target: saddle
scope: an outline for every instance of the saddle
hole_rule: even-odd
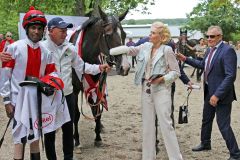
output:
[[[44,149],[44,145],[42,127],[42,93],[47,96],[50,96],[54,94],[56,90],[61,90],[62,92],[62,103],[64,103],[64,96],[62,88],[63,90],[64,85],[63,81],[59,78],[48,75],[45,76],[39,79],[35,77],[30,76],[26,76],[24,81],[23,81],[18,84],[22,87],[25,86],[36,86],[37,88],[37,97],[38,115],[38,120],[39,118],[38,124],[38,128],[39,130],[42,143],[43,151]],[[53,96],[53,98],[52,103],[53,101],[55,96]]]
[[[29,85],[32,86],[37,86],[38,91],[39,91],[44,94],[44,95],[49,96],[53,95],[55,90],[62,90],[64,86],[64,85],[63,81],[59,78],[47,75],[48,76],[45,76],[40,79],[39,79],[35,77],[30,76],[26,76],[24,81],[20,82],[19,84],[21,87]]]

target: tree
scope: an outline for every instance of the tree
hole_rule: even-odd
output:
[[[202,0],[202,2],[197,5],[189,15],[187,15],[188,21],[186,27],[192,30],[199,30],[203,33],[207,32],[208,27],[212,25],[218,25],[222,28],[224,37],[224,40],[228,41],[232,39],[233,32],[234,33],[236,33],[240,31],[240,15],[239,4],[239,0],[231,1],[233,0]]]
[[[23,13],[27,11],[31,5],[38,9],[43,11],[47,14],[58,15],[78,15],[83,16],[90,12],[96,12],[98,4],[107,13],[111,13],[118,14],[122,13],[128,8],[132,9],[136,8],[140,4],[154,4],[154,0],[126,0],[122,1],[116,0],[60,0],[62,1],[56,0],[0,0],[0,17],[1,21],[0,26],[0,33],[5,33],[8,31],[14,32],[12,33],[17,36],[18,32],[17,33],[18,27],[19,13]],[[16,39],[19,37],[15,38]]]

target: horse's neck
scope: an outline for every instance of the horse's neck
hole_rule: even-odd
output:
[[[76,45],[77,40],[79,35],[81,34],[79,33],[83,30],[80,29],[78,30],[76,30],[71,37],[69,41],[75,45]]]
[[[83,60],[87,62],[92,64],[95,63],[99,63],[98,61],[98,57],[100,54],[100,50],[98,36],[100,35],[95,35],[91,32],[86,31],[84,34],[83,44],[82,46],[83,56]]]

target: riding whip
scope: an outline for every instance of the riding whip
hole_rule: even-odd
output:
[[[8,122],[3,135],[0,141],[0,149],[2,145],[2,144],[4,140],[5,135],[8,128],[12,119],[13,118],[9,118]]]

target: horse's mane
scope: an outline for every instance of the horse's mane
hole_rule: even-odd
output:
[[[82,24],[82,29],[84,30],[88,27],[92,26],[93,25],[98,21],[101,19],[98,17],[92,17],[90,18]]]

